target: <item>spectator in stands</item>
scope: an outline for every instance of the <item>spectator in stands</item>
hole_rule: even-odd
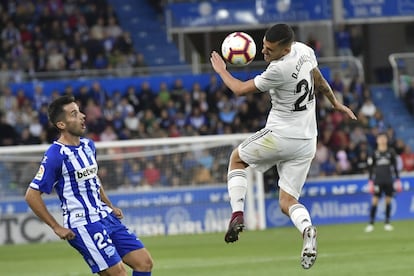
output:
[[[369,155],[366,147],[358,150],[355,158],[351,159],[352,171],[352,173],[357,174],[364,174],[368,173],[368,166],[367,162],[368,156]]]
[[[323,142],[319,140],[317,143],[317,146],[314,160],[315,160],[319,167],[324,163],[327,162],[330,154],[330,152],[329,150]]]
[[[210,184],[213,183],[213,179],[211,171],[209,170],[205,167],[200,164],[194,169],[194,171],[193,178],[191,182],[196,185],[206,184]]]
[[[104,39],[105,35],[105,31],[106,29],[104,25],[104,19],[103,17],[99,17],[96,21],[96,23],[91,27],[90,32],[90,39],[95,40],[101,41]]]
[[[316,57],[321,57],[322,51],[322,47],[321,43],[313,34],[309,34],[308,38],[307,39],[306,44],[314,50]]]
[[[18,144],[21,145],[25,145],[40,144],[41,142],[40,138],[38,137],[33,136],[30,132],[29,128],[24,128],[21,133],[19,139]]]
[[[174,123],[172,118],[169,116],[168,111],[167,109],[162,109],[160,115],[158,119],[159,127],[165,130],[169,130],[170,128],[173,124]]]
[[[80,69],[77,62],[79,61],[80,62],[77,58],[75,49],[72,47],[71,46],[68,50],[67,54],[65,57],[66,70],[75,70]]]
[[[20,109],[24,107],[26,105],[30,104],[30,101],[28,97],[26,97],[25,92],[26,91],[22,88],[21,88],[17,90],[16,95],[17,108]]]
[[[116,49],[123,53],[131,53],[133,50],[133,42],[130,33],[126,31],[124,31],[121,36],[118,36],[115,42],[115,46],[114,44],[115,49]],[[136,61],[136,67],[145,65],[142,61],[144,60],[140,57],[136,56],[137,60]]]
[[[369,118],[372,118],[375,114],[377,109],[374,103],[371,98],[372,97],[366,97],[360,109],[360,112],[365,116]]]
[[[153,100],[155,97],[155,96],[152,90],[149,82],[145,81],[144,80],[141,84],[139,94],[138,94],[140,102],[140,110],[144,110],[150,108],[151,108]],[[160,86],[162,85],[161,83]]]
[[[182,168],[186,174],[193,175],[194,171],[198,165],[198,163],[194,154],[194,152],[190,151],[186,151],[188,152],[185,152],[181,162]]]
[[[39,120],[39,118],[37,114],[35,113],[33,113],[31,117],[31,121],[29,125],[29,130],[31,135],[37,138],[39,138],[40,137],[43,130],[43,127]]]
[[[326,161],[322,163],[320,168],[321,170],[321,176],[332,176],[337,175],[337,163],[334,155],[332,154],[334,153],[330,153],[329,156],[329,157]]]
[[[182,96],[181,101],[179,105],[172,99],[174,101],[176,108],[180,110],[188,117],[192,112],[194,106],[197,105],[198,105],[198,103],[194,103],[192,100],[190,93],[185,92]]]
[[[203,112],[202,114],[200,107],[198,106],[194,106],[192,109],[192,110],[188,117],[188,121],[187,124],[193,128],[195,130],[200,130],[203,126],[207,126],[208,122],[207,118]]]
[[[174,102],[176,106],[177,110],[185,111],[184,110],[184,95],[188,92],[184,86],[184,85],[181,78],[177,78],[174,82],[170,90],[171,96],[171,98]]]
[[[12,90],[8,87],[5,87],[1,88],[2,89],[2,93],[0,95],[0,111],[6,112],[13,109],[18,106],[17,100],[15,95],[13,95]]]
[[[364,90],[365,91],[368,89],[365,83],[362,78],[362,76],[355,75],[351,80],[350,84],[349,85],[349,90],[351,93],[355,93],[356,95],[355,94],[356,99],[363,99],[364,94]]]
[[[342,77],[340,72],[335,72],[333,78],[331,82],[330,80],[330,85],[333,91],[337,93],[343,94],[343,93],[345,89],[345,85]]]
[[[199,106],[202,112],[204,113],[208,113],[209,111],[209,106],[207,100],[207,94],[203,91],[202,91],[199,98],[195,103],[195,104],[199,104]]]
[[[360,126],[359,125],[354,128],[353,129],[350,134],[350,141],[352,141],[352,143],[357,144],[365,143],[367,142],[367,138],[364,129]]]
[[[114,130],[112,125],[108,124],[107,124],[104,130],[99,136],[99,140],[102,141],[114,141],[118,140],[118,136]]]
[[[136,115],[133,109],[131,109],[128,113],[126,117],[124,119],[124,126],[130,131],[131,137],[131,138],[135,138],[138,134],[140,122],[139,118]]]
[[[380,110],[376,108],[376,110],[374,116],[369,118],[369,128],[376,127],[378,128],[380,132],[384,132],[388,129],[387,128],[383,115],[383,114]]]
[[[23,82],[24,78],[24,71],[21,69],[16,61],[13,61],[11,64],[11,69],[10,67],[11,75],[11,82],[15,83],[19,83]]]
[[[102,116],[102,109],[95,102],[92,98],[90,98],[87,103],[86,107],[84,108],[84,112],[86,116],[85,122],[89,131],[94,133],[97,134],[103,131],[105,124],[104,118]]]
[[[4,87],[10,82],[12,78],[11,77],[11,73],[10,73],[8,64],[6,62],[2,62],[0,61],[1,62],[0,75],[0,89]]]
[[[335,44],[337,51],[337,55],[340,56],[352,56],[351,45],[351,35],[345,25],[341,24],[339,25],[338,25],[334,35],[335,39]]]
[[[341,149],[336,153],[336,157],[337,163],[336,161],[337,167],[336,165],[337,173],[340,175],[350,174],[352,168],[351,165],[350,160],[349,162],[348,156],[345,150]]]
[[[350,27],[351,45],[351,49],[353,56],[358,57],[356,58],[361,58],[362,55],[364,50],[364,41],[363,28],[361,24],[354,24]]]
[[[0,110],[0,146],[9,146],[17,144],[17,139],[18,139],[16,131],[13,126],[6,122],[6,119],[5,114],[3,110]]]
[[[169,102],[171,98],[170,91],[169,93],[168,87],[166,83],[166,82],[161,81],[163,82],[160,82],[159,91],[158,89],[157,97],[158,97],[160,101],[163,106],[168,106]],[[173,101],[170,102],[173,103]],[[175,107],[174,108],[175,110]]]
[[[106,124],[111,124],[112,126],[113,122],[114,118],[115,118],[116,108],[112,99],[109,98],[106,102],[104,107],[102,111],[103,115],[105,119]]]
[[[21,42],[21,37],[20,32],[12,20],[8,20],[6,24],[6,27],[2,30],[1,35],[2,40],[6,47],[10,49],[14,45]]]
[[[106,56],[99,52],[96,56],[95,58],[94,65],[94,69],[108,69],[108,64],[109,64],[108,60]]]
[[[413,115],[414,115],[414,78],[413,76],[410,82],[410,85],[407,90],[403,97],[404,97],[404,102],[409,112]]]
[[[151,186],[149,187],[159,186],[160,184],[161,176],[161,172],[159,168],[155,166],[154,162],[152,161],[148,161],[145,165],[144,172],[143,172],[145,184]]]
[[[404,150],[400,155],[402,163],[402,170],[406,172],[409,172],[414,171],[414,151],[413,153],[409,144],[405,145]]]
[[[36,50],[34,60],[35,71],[39,72],[43,72],[48,70],[47,66],[48,62],[48,57],[44,48],[41,48]]]
[[[43,104],[38,112],[38,116],[40,124],[41,124],[43,129],[46,130],[49,124],[49,123],[47,111],[47,104]]]
[[[144,177],[142,167],[140,163],[135,161],[130,163],[133,163],[129,165],[131,166],[130,170],[127,173],[127,177],[131,185],[136,188],[142,185],[144,181]]]
[[[204,90],[207,94],[207,101],[210,108],[215,108],[216,101],[215,100],[216,94],[220,89],[221,91],[221,84],[219,83],[217,78],[216,75],[212,74],[210,77],[209,82],[204,89]],[[213,112],[215,111],[213,110],[212,110]]]
[[[105,103],[108,98],[108,94],[106,90],[101,86],[100,82],[96,81],[94,81],[90,89],[89,94],[96,104],[102,109],[105,105]]]
[[[123,33],[122,29],[121,28],[118,24],[116,19],[114,16],[110,16],[108,20],[108,23],[105,30],[107,35],[112,38],[115,39],[116,39],[122,35]]]
[[[49,51],[47,58],[47,62],[46,67],[48,71],[60,71],[65,70],[66,66],[66,61],[64,56],[62,52],[56,47],[52,47]]]
[[[155,120],[148,134],[149,134],[150,137],[155,137],[164,138],[168,137],[168,133],[165,129],[161,128],[158,120]]]
[[[234,123],[237,112],[237,111],[231,108],[233,107],[229,104],[225,104],[227,105],[223,105],[221,109],[220,107],[219,116],[220,120],[226,124],[230,124]]]

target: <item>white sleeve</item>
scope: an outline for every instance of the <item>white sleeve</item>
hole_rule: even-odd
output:
[[[259,91],[264,92],[269,91],[270,89],[279,87],[284,81],[283,79],[283,75],[280,69],[280,67],[273,63],[272,62],[262,74],[258,75],[254,78],[254,82],[256,87]]]

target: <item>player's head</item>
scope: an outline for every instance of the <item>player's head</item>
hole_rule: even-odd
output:
[[[264,60],[268,62],[279,59],[290,52],[291,46],[294,40],[294,34],[293,30],[289,25],[285,24],[276,24],[269,28],[266,32],[263,41],[263,47],[262,52],[264,55]]]
[[[61,132],[66,131],[75,136],[80,136],[84,133],[85,129],[85,125],[84,123],[85,119],[85,115],[79,111],[79,107],[76,103],[75,98],[72,96],[65,95],[60,97],[56,99],[49,105],[48,110],[48,114],[50,122]]]
[[[382,148],[387,147],[388,143],[388,137],[386,133],[384,132],[382,132],[378,134],[376,140],[378,148]]]

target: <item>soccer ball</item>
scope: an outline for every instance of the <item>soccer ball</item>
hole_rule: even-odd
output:
[[[242,32],[234,32],[228,35],[227,35],[222,44],[221,49],[223,58],[229,63],[238,66],[243,66],[248,64],[253,61],[256,54],[256,45],[252,37],[246,33]]]

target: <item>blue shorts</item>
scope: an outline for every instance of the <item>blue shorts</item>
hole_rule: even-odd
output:
[[[128,253],[135,250],[144,248],[143,244],[135,234],[129,231],[127,227],[117,218],[111,213],[105,218],[97,222],[70,229],[76,234],[75,239],[68,241],[84,258],[87,263],[90,267],[93,273],[97,273],[110,267],[118,263]]]

